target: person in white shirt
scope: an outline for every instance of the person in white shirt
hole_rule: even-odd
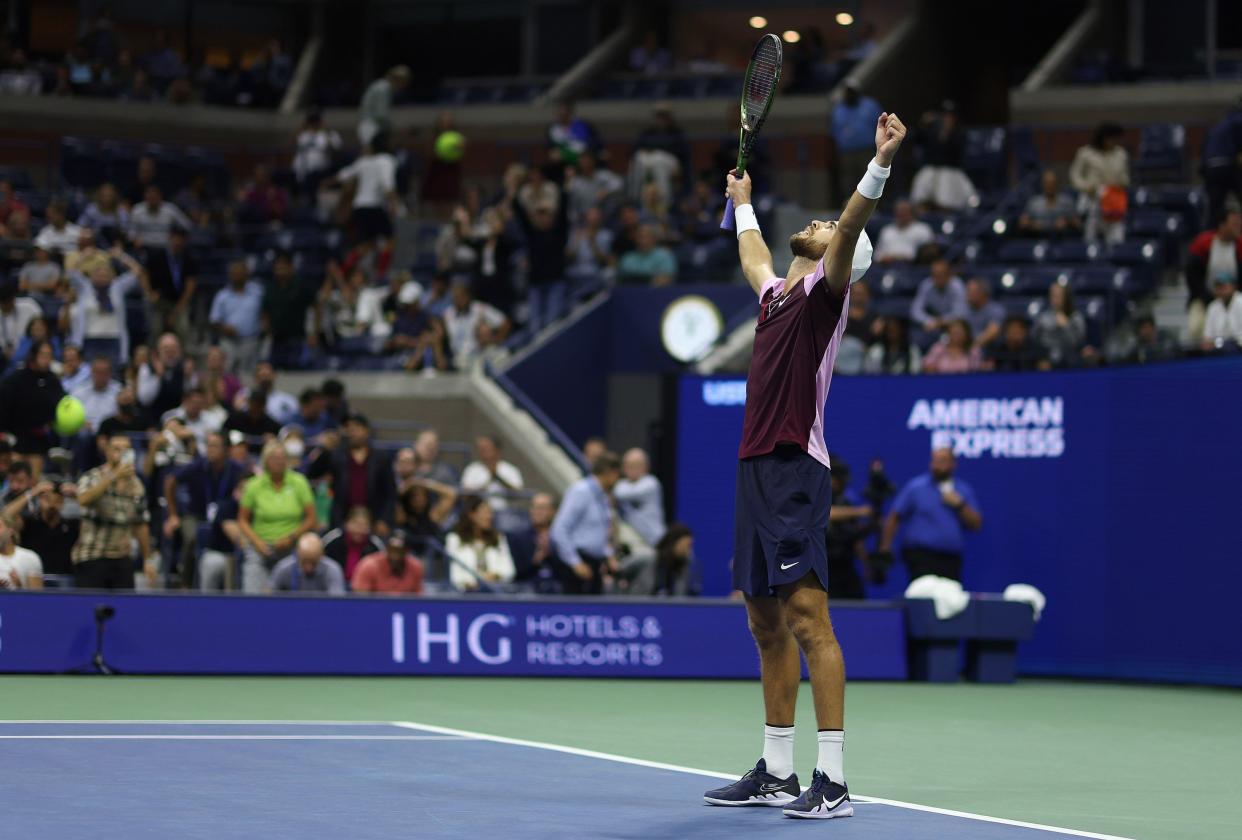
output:
[[[474,358],[485,348],[500,345],[508,335],[510,327],[509,322],[502,312],[489,304],[473,299],[468,280],[459,280],[454,283],[451,293],[452,301],[443,316],[455,365],[460,369],[465,369]]]
[[[42,311],[38,303],[29,297],[17,297],[17,283],[0,282],[0,354],[6,359],[11,356],[24,336],[30,323],[34,318],[42,317]]]
[[[85,431],[94,432],[105,419],[114,415],[117,410],[117,396],[122,388],[122,384],[113,378],[113,363],[108,356],[97,356],[90,361],[89,381],[72,390],[71,395],[82,402],[86,417]]]
[[[4,519],[0,517],[0,590],[9,590],[22,589],[37,590],[43,588],[43,570],[41,558],[34,552],[17,545],[14,531]]]
[[[276,368],[269,362],[264,361],[258,363],[255,367],[253,388],[257,388],[267,394],[265,409],[266,414],[282,426],[294,421],[300,410],[300,404],[292,394],[276,389]],[[244,388],[239,391],[235,400],[234,408],[240,411],[245,411],[248,405],[251,388]]]
[[[340,150],[342,143],[340,135],[335,131],[324,127],[320,111],[311,111],[307,115],[295,141],[295,152],[292,162],[292,168],[301,194],[313,196],[318,187],[319,182],[326,176],[332,167],[334,155]]]
[[[62,201],[58,200],[50,203],[47,208],[47,223],[35,238],[35,246],[64,255],[76,251],[81,230],[79,226],[68,221],[66,204]]]
[[[75,270],[69,273],[72,290],[72,304],[62,310],[62,319],[66,320],[71,342],[88,349],[87,341],[93,341],[97,344],[116,342],[116,354],[118,358],[129,358],[129,337],[124,299],[129,292],[140,285],[141,266],[126,254],[118,250],[113,252],[115,257],[125,265],[126,273],[116,277],[109,263],[96,265],[88,278]]]
[[[874,253],[874,261],[883,264],[897,262],[913,262],[923,246],[933,241],[934,234],[930,226],[915,217],[913,205],[909,200],[902,199],[895,206],[893,221],[882,228]]]
[[[325,185],[353,182],[354,190],[352,205],[351,222],[360,238],[370,240],[391,238],[393,232],[391,215],[398,215],[398,199],[395,189],[396,162],[392,155],[377,150],[372,144],[367,144],[357,160],[338,171],[336,175],[325,181]]]
[[[463,591],[474,591],[487,588],[494,584],[507,584],[513,582],[516,572],[506,535],[494,528],[494,511],[486,500],[476,496],[463,498],[461,514],[455,527],[446,539],[445,548],[451,560],[449,576],[454,587]]]
[[[69,343],[63,346],[60,373],[62,388],[66,394],[71,394],[73,390],[88,382],[90,376],[89,369],[83,362],[83,356],[81,348],[77,345]]]
[[[663,499],[663,488],[658,478],[650,473],[650,463],[646,452],[638,447],[627,451],[622,458],[622,477],[614,486],[612,491],[620,517],[634,528],[648,545],[654,547],[663,536],[666,530]]]
[[[1093,242],[1103,239],[1108,244],[1124,241],[1125,229],[1124,218],[1106,218],[1100,203],[1107,192],[1127,189],[1130,183],[1128,152],[1121,143],[1125,132],[1119,125],[1104,122],[1096,129],[1092,141],[1078,149],[1069,169],[1069,180],[1080,195],[1079,203],[1086,216],[1084,234],[1086,241]]]
[[[1209,350],[1231,341],[1242,346],[1242,295],[1237,294],[1237,282],[1225,273],[1213,278],[1213,291],[1215,298],[1207,309],[1204,331],[1203,348]]]
[[[134,205],[131,210],[129,224],[129,236],[134,246],[152,249],[163,249],[168,247],[171,231],[175,226],[188,231],[193,228],[192,222],[180,209],[170,202],[164,201],[159,187],[152,185],[145,188],[144,201]]]
[[[180,420],[184,426],[192,432],[196,440],[198,453],[206,452],[207,438],[211,433],[220,431],[227,417],[226,409],[218,404],[209,408],[205,391],[200,387],[193,387],[186,390],[180,407],[165,412],[160,421],[162,427],[172,419]]]
[[[503,509],[507,505],[504,492],[524,489],[523,477],[519,469],[511,463],[501,460],[501,444],[496,438],[486,435],[476,438],[476,460],[468,465],[462,473],[461,484],[463,492],[482,493],[493,509]]]

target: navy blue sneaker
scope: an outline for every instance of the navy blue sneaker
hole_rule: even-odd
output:
[[[752,805],[778,807],[794,802],[801,790],[795,773],[783,780],[768,773],[765,760],[761,758],[753,769],[736,782],[724,787],[708,791],[704,795],[704,801],[711,805],[728,806],[747,806]]]
[[[813,774],[812,785],[794,801],[785,807],[783,812],[786,816],[798,818],[823,819],[852,816],[854,813],[847,786],[833,782],[817,768]]]

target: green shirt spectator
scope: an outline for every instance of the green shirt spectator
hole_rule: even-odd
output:
[[[270,543],[286,538],[298,528],[304,517],[306,506],[314,504],[314,496],[306,477],[294,472],[286,472],[278,485],[269,473],[264,472],[247,482],[241,501],[241,507],[251,512],[251,526],[261,539]]]
[[[639,229],[636,239],[636,249],[628,252],[622,257],[618,265],[619,278],[624,282],[644,283],[656,286],[668,285],[674,282],[677,271],[676,258],[670,250],[657,244],[657,231],[653,225],[643,225]]]

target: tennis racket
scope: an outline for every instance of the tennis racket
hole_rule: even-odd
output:
[[[736,168],[736,176],[741,177],[754,146],[758,133],[765,121],[774,99],[781,72],[783,56],[782,40],[776,35],[770,33],[763,36],[756,45],[745,74],[740,105],[741,124],[739,138],[739,150]],[[726,230],[735,230],[733,202],[729,198],[720,227]]]

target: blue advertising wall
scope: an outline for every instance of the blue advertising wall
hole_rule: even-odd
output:
[[[108,663],[123,673],[160,674],[490,675],[709,678],[752,678],[758,676],[758,659],[741,602],[708,600],[412,599],[360,597],[257,597],[164,594],[48,593],[0,593],[0,672],[63,672],[89,664],[95,644],[94,607],[99,604],[113,605],[116,615],[105,626],[105,652]],[[859,604],[841,609],[834,619],[837,633],[850,659],[851,676],[863,679],[906,679],[904,613],[899,604]]]
[[[1021,646],[1020,667],[1023,673],[1242,684],[1242,542],[1236,525],[1242,516],[1242,361],[1204,360],[1157,366],[1048,374],[835,378],[825,415],[827,444],[851,465],[853,490],[861,491],[871,459],[882,458],[891,478],[900,485],[926,468],[932,444],[953,446],[958,454],[959,476],[974,487],[984,513],[984,531],[968,538],[963,583],[971,591],[999,591],[1015,581],[1036,585],[1049,603],[1032,641]],[[679,390],[677,516],[693,527],[708,594],[728,592],[736,463],[745,392],[745,380],[684,377]],[[899,565],[888,584],[870,594],[892,597],[908,582]]]

